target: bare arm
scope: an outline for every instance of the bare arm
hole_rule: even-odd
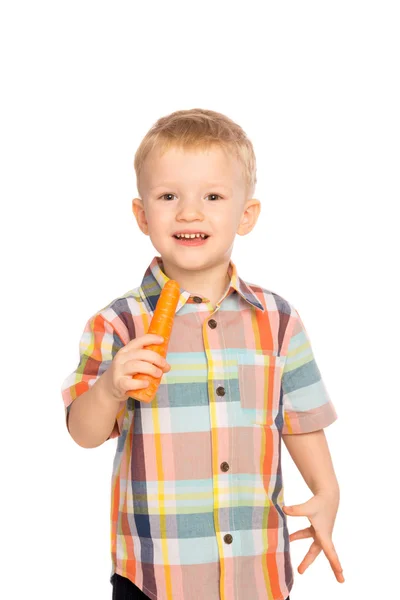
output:
[[[311,491],[315,494],[320,492],[339,496],[339,487],[334,470],[324,430],[320,430],[302,434],[283,435],[282,438],[293,460]]]
[[[84,448],[93,448],[101,445],[107,440],[114,426],[116,418],[120,405],[112,396],[108,390],[105,380],[109,371],[105,371],[90,389],[75,399],[72,404],[68,419],[68,429],[71,436],[78,445]]]
[[[322,550],[330,563],[332,569],[338,582],[343,583],[344,579],[343,571],[332,538],[332,534],[339,503],[339,487],[334,470],[324,431],[321,429],[317,431],[301,434],[283,435],[282,438],[292,458],[314,496],[304,503],[292,506],[283,506],[284,512],[290,516],[307,516],[312,526],[290,534],[289,541],[311,537],[315,539],[298,569],[298,573],[303,573],[315,559]]]

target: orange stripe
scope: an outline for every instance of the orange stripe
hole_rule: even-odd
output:
[[[263,568],[265,583],[271,597],[279,596],[281,593],[279,582],[279,573],[276,560],[276,550],[278,542],[279,531],[277,528],[278,522],[274,507],[266,507],[265,510],[265,517],[263,518],[263,528],[264,526],[264,518],[266,517],[267,523],[265,530],[265,534],[267,541],[267,551],[265,554],[265,564]],[[264,476],[263,480],[267,498],[270,485],[270,475],[272,471],[273,451],[273,431],[268,425],[264,425],[263,430],[265,438],[262,472]]]
[[[257,347],[260,348],[273,349],[273,339],[269,317],[269,311],[262,312],[258,310],[254,310],[254,315],[256,319],[258,330],[255,334],[258,339],[256,339]]]
[[[93,350],[90,354],[90,358],[97,360],[100,363],[103,359],[102,352],[103,340],[105,333],[105,324],[104,317],[98,314],[93,321],[93,327],[92,332],[94,340],[93,342],[94,346]]]

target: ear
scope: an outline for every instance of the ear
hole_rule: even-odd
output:
[[[132,210],[134,214],[140,229],[145,235],[149,235],[148,230],[148,223],[146,217],[144,202],[141,198],[134,198],[132,201]]]
[[[261,209],[261,202],[254,198],[247,200],[244,206],[243,212],[238,229],[237,230],[237,234],[241,235],[245,235],[249,233],[254,227],[258,219]]]

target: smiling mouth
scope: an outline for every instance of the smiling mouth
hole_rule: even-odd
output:
[[[174,238],[180,240],[186,240],[197,239],[204,240],[211,236],[209,236],[205,234],[201,234],[200,236],[194,236],[186,237],[184,234],[183,236],[173,235]]]
[[[194,247],[204,245],[207,240],[208,240],[210,236],[200,237],[189,237],[191,238],[182,237],[180,238],[174,235],[172,237],[177,241],[179,245],[188,247],[192,246]]]

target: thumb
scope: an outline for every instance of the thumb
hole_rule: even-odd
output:
[[[291,516],[308,516],[312,514],[312,508],[310,504],[312,500],[312,499],[300,504],[288,506],[283,506],[283,511],[284,509],[285,513]]]

